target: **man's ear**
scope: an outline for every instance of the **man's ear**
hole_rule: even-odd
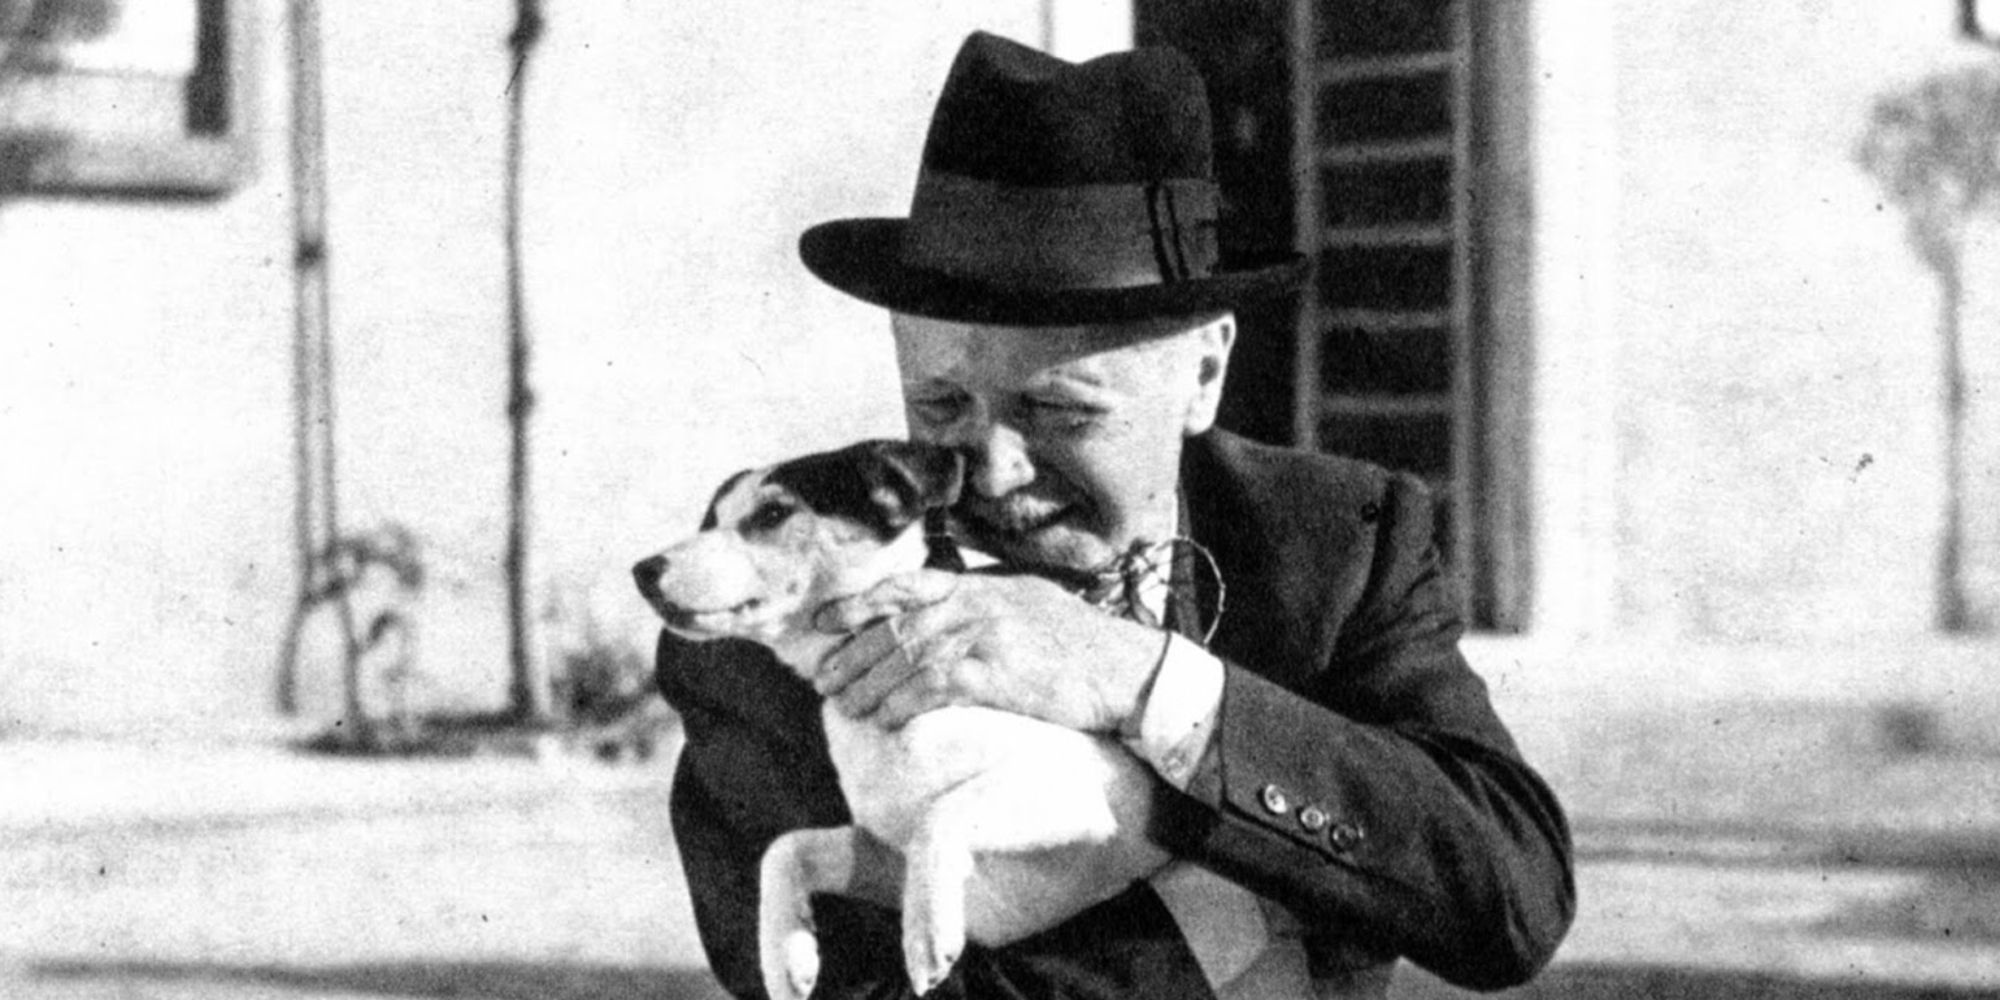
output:
[[[1184,417],[1184,435],[1190,437],[1198,435],[1212,428],[1216,420],[1236,333],[1236,321],[1233,313],[1225,313],[1186,334],[1194,382]]]

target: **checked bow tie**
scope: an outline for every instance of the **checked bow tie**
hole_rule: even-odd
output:
[[[1120,555],[1091,571],[1039,569],[1034,572],[1062,585],[1092,605],[1110,613],[1156,629],[1168,627],[1205,647],[1212,639],[1224,611],[1227,587],[1214,556],[1203,545],[1183,535],[1157,542],[1137,541]],[[927,565],[962,573],[976,560],[979,567],[995,567],[991,556],[969,555],[957,545],[942,512],[933,512],[927,526],[927,543],[932,551]],[[1213,588],[1213,607],[1205,610],[1198,599],[1196,581],[1205,572]]]
[[[1124,553],[1101,568],[1083,575],[1083,583],[1072,588],[1084,599],[1103,610],[1150,627],[1170,629],[1206,648],[1213,638],[1225,608],[1226,584],[1214,556],[1204,546],[1183,535],[1160,542],[1137,541]],[[1204,571],[1213,585],[1213,607],[1205,612],[1198,597],[1196,581]]]
[[[1163,542],[1135,542],[1130,548],[1107,565],[1092,572],[1089,580],[1078,592],[1084,600],[1107,612],[1150,627],[1161,627],[1165,610],[1171,607],[1174,588],[1173,567],[1176,539]]]

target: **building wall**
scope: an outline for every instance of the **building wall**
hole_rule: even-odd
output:
[[[1610,18],[1613,88],[1609,176],[1615,207],[1606,223],[1615,249],[1608,330],[1614,339],[1614,391],[1616,627],[1710,638],[1785,640],[1919,634],[1933,623],[1932,569],[1941,519],[1943,453],[1936,284],[1904,240],[1903,219],[1853,156],[1876,96],[1948,67],[1997,56],[1956,36],[1956,5],[1780,0],[1768,3],[1617,4]],[[1971,285],[2000,286],[2000,254],[1974,255]],[[1997,470],[1989,457],[1975,466],[1975,492],[1992,498]],[[1989,342],[1998,314],[1971,317],[1969,340]],[[1974,391],[1989,397],[1997,384],[1988,376]],[[1976,560],[1995,567],[1990,548]]]
[[[1548,0],[1531,8],[1520,116],[1501,131],[1529,162],[1531,250],[1513,306],[1533,337],[1527,369],[1535,494],[1536,634],[1813,643],[1921,635],[1929,628],[1940,481],[1935,285],[1851,153],[1876,93],[1990,53],[1954,39],[1950,3],[1572,4]],[[575,644],[589,628],[637,647],[651,631],[624,567],[692,523],[715,482],[732,469],[811,447],[901,431],[881,315],[810,280],[792,256],[797,231],[827,217],[902,211],[929,107],[958,38],[975,25],[1081,56],[1120,43],[1122,3],[842,1],[759,19],[722,4],[558,6],[528,83],[527,267],[536,356],[536,595],[549,645]],[[259,172],[242,191],[208,204],[18,199],[0,207],[0,727],[191,727],[270,718],[277,652],[294,599],[288,59],[279,3],[247,3],[257,47]],[[432,580],[418,608],[427,699],[495,705],[506,690],[501,568],[506,452],[501,171],[508,5],[392,5],[324,4],[340,479],[347,525],[406,522],[426,545]],[[324,628],[311,635],[304,697],[310,716],[335,711],[336,671]],[[1984,292],[1969,317],[1977,369],[1992,372],[2000,297]],[[2000,240],[1976,254],[1974,288],[2000,288]],[[1992,375],[1979,384],[1983,441],[1993,441]],[[2000,472],[1982,459],[1975,487],[2000,494]],[[2000,566],[1987,524],[1981,566]]]
[[[530,319],[536,343],[535,591],[550,645],[578,642],[586,626],[637,646],[650,640],[645,611],[629,593],[629,563],[692,525],[723,474],[785,453],[901,429],[883,317],[816,284],[794,261],[796,233],[823,218],[903,211],[930,106],[957,42],[974,26],[1080,55],[1119,43],[1116,4],[1047,9],[1039,0],[841,0],[755,14],[736,4],[556,5],[530,78],[525,203]],[[184,204],[33,199],[0,203],[0,455],[0,729],[195,726],[271,718],[276,657],[295,593],[288,48],[278,2],[252,3],[260,170],[245,188],[217,202]],[[323,4],[340,502],[348,527],[404,522],[425,545],[431,578],[417,609],[427,700],[490,706],[504,698],[505,293],[500,206],[511,5],[341,3]],[[303,694],[309,716],[335,712],[338,688],[327,628],[310,631]]]

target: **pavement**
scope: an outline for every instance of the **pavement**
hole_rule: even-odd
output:
[[[0,997],[8,1000],[476,998],[510,1000],[720,997],[705,971],[666,818],[670,755],[623,766],[559,754],[435,760],[342,758],[299,754],[280,739],[241,734],[223,739],[21,736],[0,740]],[[1854,708],[1755,704],[1617,710],[1559,719],[1524,714],[1516,733],[1565,798],[1579,831],[1579,923],[1549,973],[1510,997],[1935,998],[2000,996],[2000,754],[1875,741],[1901,724]],[[1414,970],[1398,977],[1400,998],[1452,998],[1464,995]]]
[[[664,761],[612,767],[583,758],[361,759],[300,755],[277,741],[210,743],[62,739],[0,741],[0,998],[315,998],[452,997],[510,999],[720,997],[704,967],[665,819],[669,772]]]

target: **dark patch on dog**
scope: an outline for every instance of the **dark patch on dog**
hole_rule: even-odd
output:
[[[751,475],[754,470],[742,470],[731,475],[718,487],[712,497],[699,530],[706,531],[714,529],[719,523],[717,508],[720,500],[747,476]]]
[[[881,539],[888,540],[923,516],[925,511],[950,505],[958,496],[963,465],[961,457],[949,448],[912,442],[868,441],[835,451],[805,457],[773,468],[767,481],[790,490],[799,500],[819,514],[845,519],[861,525]]]

